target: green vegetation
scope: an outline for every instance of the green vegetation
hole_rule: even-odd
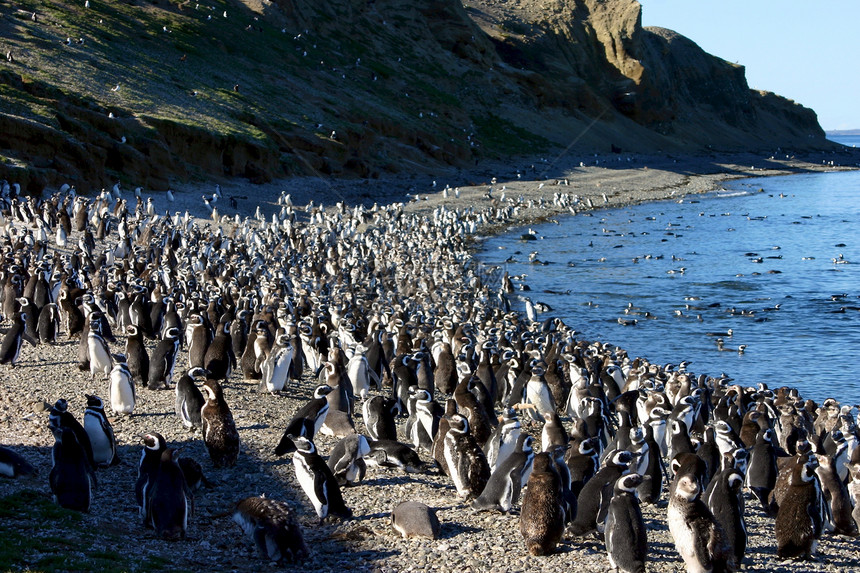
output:
[[[503,155],[523,155],[543,152],[551,147],[551,143],[546,139],[530,132],[494,114],[488,114],[473,119],[479,141],[481,145]]]

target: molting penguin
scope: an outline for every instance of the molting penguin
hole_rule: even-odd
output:
[[[176,450],[166,448],[161,454],[159,465],[152,483],[147,489],[145,502],[150,525],[155,529],[157,534],[166,539],[184,539],[187,531],[188,519],[194,513],[193,495],[187,484],[183,473],[175,457]]]
[[[535,456],[532,470],[522,504],[519,523],[521,532],[527,549],[531,555],[547,555],[554,552],[564,533],[565,516],[562,504],[560,479],[553,460],[548,452],[542,452]]]
[[[206,400],[201,392],[196,385],[194,379],[195,376],[205,376],[206,370],[199,368],[192,368],[177,381],[175,391],[176,395],[175,402],[175,412],[186,429],[196,430],[202,427],[202,423],[201,412]]]
[[[236,359],[232,347],[231,337],[229,332],[230,320],[220,322],[218,326],[215,336],[206,351],[204,358],[204,368],[210,373],[206,376],[210,379],[221,380],[227,380],[236,366]]]
[[[236,462],[240,447],[240,440],[231,411],[224,398],[222,386],[215,380],[206,380],[203,387],[206,402],[201,411],[202,430],[205,444],[215,467],[232,467]]]
[[[605,522],[604,533],[605,543],[611,567],[623,573],[644,573],[647,554],[647,534],[637,495],[638,488],[642,482],[642,475],[631,473],[623,476],[616,481]]]
[[[253,539],[258,555],[262,559],[282,563],[296,563],[305,559],[310,553],[304,541],[301,527],[293,509],[287,503],[262,497],[247,497],[237,503],[233,519],[247,535]]]
[[[781,559],[796,558],[810,559],[815,552],[823,530],[823,509],[820,502],[821,496],[815,473],[818,461],[812,456],[806,463],[796,463],[791,471],[788,489],[784,498],[780,503],[775,523],[775,533],[777,544],[777,554]]]
[[[452,479],[460,497],[473,498],[478,496],[484,489],[490,477],[490,470],[485,456],[475,439],[469,432],[469,424],[466,418],[460,414],[454,414],[449,421],[449,430],[444,439],[444,454],[447,464],[448,473]]]
[[[96,395],[86,395],[87,405],[84,416],[84,428],[89,438],[93,452],[93,460],[96,466],[102,468],[117,464],[120,462],[116,449],[116,441],[113,429],[105,414],[103,400]]]
[[[302,436],[296,436],[293,440],[296,449],[293,455],[293,463],[297,478],[303,490],[313,505],[321,524],[330,513],[345,518],[352,517],[352,512],[345,504],[338,484],[332,472],[318,453],[313,442]]]
[[[56,440],[52,450],[52,468],[49,475],[49,483],[55,502],[62,507],[79,511],[88,512],[91,504],[93,489],[96,485],[96,478],[85,452],[79,443],[75,433],[71,428],[52,425],[51,429]]]

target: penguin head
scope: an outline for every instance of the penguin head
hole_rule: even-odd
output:
[[[309,439],[304,436],[299,436],[291,438],[295,446],[297,451],[302,453],[309,454],[315,453],[317,451],[314,443]]]
[[[144,435],[142,438],[142,442],[146,450],[161,451],[166,448],[166,440],[162,435],[156,432],[152,432]]]
[[[692,501],[699,497],[700,491],[700,485],[693,475],[686,474],[677,477],[675,493],[688,501]]]
[[[99,396],[93,395],[85,394],[87,401],[87,408],[103,409],[104,405],[103,401]]]
[[[319,399],[324,397],[331,393],[333,389],[330,385],[326,384],[322,384],[317,387],[314,392],[314,398]],[[328,366],[332,363],[327,363]]]
[[[449,431],[459,434],[464,434],[468,432],[469,426],[467,418],[460,414],[455,414],[450,417],[449,424]]]
[[[612,463],[618,466],[627,468],[632,462],[634,457],[632,453],[626,450],[621,450],[612,455]]]
[[[643,481],[643,476],[637,473],[630,473],[622,476],[618,479],[615,485],[616,492],[622,492],[635,493],[637,488]]]

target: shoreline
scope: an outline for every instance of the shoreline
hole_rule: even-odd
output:
[[[95,551],[134,555],[143,564],[165,560],[168,568],[195,570],[245,570],[275,568],[258,558],[249,539],[241,535],[225,510],[244,496],[263,494],[290,503],[296,512],[313,555],[293,570],[398,572],[407,570],[514,571],[536,570],[557,573],[573,568],[583,571],[606,571],[607,561],[602,541],[566,536],[556,555],[537,559],[526,553],[518,529],[518,514],[474,513],[457,498],[451,480],[432,469],[418,475],[372,467],[363,483],[343,491],[356,519],[317,526],[316,515],[298,484],[290,458],[273,456],[274,447],[291,417],[312,393],[317,381],[307,374],[278,398],[255,392],[257,384],[234,375],[224,389],[242,438],[240,465],[231,469],[214,469],[199,436],[185,431],[174,415],[174,392],[139,389],[134,417],[111,416],[123,464],[99,472],[99,485],[91,512],[72,522],[32,522],[24,518],[9,518],[8,523],[30,535],[69,536]],[[265,215],[278,211],[277,198],[286,187],[296,206],[311,200],[328,208],[338,200],[362,198],[378,185],[388,205],[402,200],[407,213],[428,214],[444,204],[453,209],[492,207],[504,185],[507,197],[546,204],[519,209],[497,227],[479,227],[474,237],[548,219],[569,211],[551,204],[555,191],[580,195],[580,202],[612,207],[711,191],[728,179],[857,168],[816,165],[813,161],[771,162],[768,169],[743,167],[743,155],[730,164],[702,158],[633,159],[622,168],[601,163],[555,171],[561,177],[517,181],[514,167],[480,170],[486,181],[464,173],[450,177],[475,184],[460,186],[460,199],[443,200],[441,188],[448,183],[440,176],[434,189],[428,176],[405,178],[402,188],[389,181],[339,183],[299,180],[273,183],[264,189],[224,182],[222,205],[230,195],[248,194],[248,199],[238,199],[242,217],[254,215],[244,202],[256,201],[266,203]],[[66,341],[64,335],[57,346],[22,347],[20,365],[13,370],[5,367],[0,383],[0,434],[4,445],[12,444],[39,470],[39,476],[14,480],[0,478],[0,497],[27,491],[45,503],[51,504],[47,480],[53,440],[46,428],[47,405],[64,396],[80,421],[84,391],[107,397],[106,383],[76,369],[77,341]],[[139,435],[154,431],[162,432],[172,446],[201,463],[213,487],[198,491],[187,542],[164,542],[140,524],[132,493],[140,454]],[[421,500],[436,509],[443,526],[442,537],[435,541],[400,539],[391,532],[387,514],[396,503],[409,499]],[[771,520],[748,498],[747,512],[752,535],[745,567],[780,572],[796,571],[798,566],[775,559]],[[657,505],[644,507],[651,551],[647,569],[664,572],[684,570],[665,523],[666,497]],[[803,569],[826,571],[835,566],[850,567],[860,544],[857,540],[829,534],[822,538],[820,553],[830,560],[803,563]],[[200,195],[214,192],[214,182],[176,189],[176,201],[168,204],[164,195],[153,195],[157,212],[184,210],[201,217],[208,215]],[[323,455],[330,452],[337,439],[320,435],[316,441]],[[38,555],[52,553],[46,546],[16,567],[38,567]],[[121,351],[125,339],[120,335],[111,350]],[[567,173],[568,185],[552,185]],[[490,180],[495,170],[500,174],[495,185]],[[492,184],[492,198],[484,197]],[[86,569],[100,568],[89,561]]]

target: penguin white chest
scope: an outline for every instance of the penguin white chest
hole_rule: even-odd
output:
[[[686,564],[688,573],[709,573],[709,570],[703,567],[700,558],[696,553],[695,549],[696,545],[695,533],[687,522],[682,512],[670,505],[667,515],[667,522],[678,552]]]
[[[328,512],[327,490],[324,484],[319,496],[315,486],[316,481],[314,473],[307,461],[300,453],[293,454],[293,463],[298,481],[303,490],[313,505],[318,517],[323,518],[327,516]]]

